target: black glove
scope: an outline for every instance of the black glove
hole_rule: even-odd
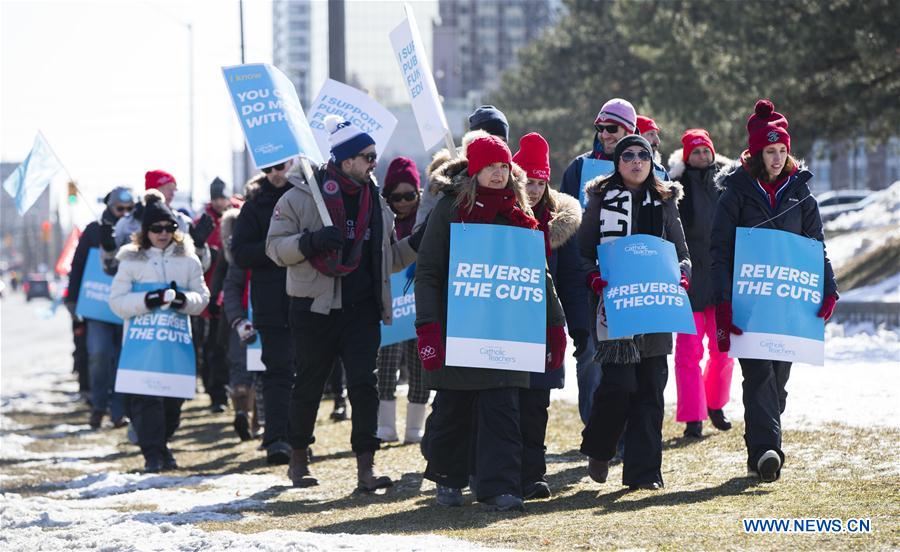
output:
[[[100,245],[104,251],[111,252],[115,251],[117,249],[115,240],[114,227],[108,224],[101,224],[99,228],[100,234]]]
[[[170,303],[175,309],[179,310],[183,309],[186,305],[187,301],[186,295],[181,291],[177,290],[177,286],[175,281],[170,282],[170,289],[175,290],[175,299]]]
[[[340,230],[335,226],[326,226],[314,232],[306,232],[300,237],[299,244],[300,251],[306,257],[311,257],[323,252],[331,250],[338,250],[342,248],[343,244],[343,238]]]
[[[220,315],[221,308],[213,297],[207,305],[207,311],[212,318],[216,318]]]
[[[169,288],[163,288],[148,292],[144,296],[144,302],[148,309],[153,309],[162,307],[165,303],[164,295]]]
[[[196,248],[202,248],[213,231],[215,226],[213,219],[208,213],[204,213],[196,223],[192,227],[189,233],[194,242]]]
[[[587,346],[587,341],[589,337],[587,330],[581,329],[570,329],[569,332],[573,340],[575,348],[573,355],[573,357],[577,358],[583,354]]]
[[[426,227],[424,223],[409,236],[409,244],[414,251],[418,252],[422,239],[423,239]]]

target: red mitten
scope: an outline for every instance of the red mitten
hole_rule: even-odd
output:
[[[554,371],[562,367],[564,360],[564,356],[567,343],[567,339],[564,327],[560,326],[552,326],[547,328],[547,346],[549,350],[546,368],[546,372]]]
[[[818,317],[823,318],[826,322],[830,319],[833,313],[836,304],[837,298],[835,295],[830,295],[825,297],[817,314]]]
[[[416,332],[418,337],[418,353],[423,365],[424,369],[429,372],[438,370],[443,367],[445,356],[442,336],[442,332],[440,324],[436,322],[428,323],[416,328]]]
[[[602,296],[602,291],[609,283],[603,279],[599,271],[593,271],[588,274],[587,278],[587,282],[588,286],[592,289],[597,296]]]
[[[718,349],[721,353],[730,351],[730,338],[731,334],[742,335],[743,331],[732,323],[732,309],[730,301],[724,301],[716,305],[715,314],[716,325],[717,329],[716,334]]]
[[[681,287],[682,287],[687,291],[689,291],[690,283],[687,277],[683,271],[681,274],[680,283]]]

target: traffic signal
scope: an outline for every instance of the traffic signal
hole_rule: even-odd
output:
[[[73,181],[68,181],[68,203],[73,206],[77,201],[77,187]]]
[[[41,230],[42,240],[45,244],[50,242],[52,226],[49,221],[46,220],[41,223]]]

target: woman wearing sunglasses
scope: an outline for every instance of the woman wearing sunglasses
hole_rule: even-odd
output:
[[[415,338],[407,341],[381,347],[377,358],[379,404],[377,437],[383,442],[395,442],[399,440],[396,429],[396,402],[395,395],[399,370],[405,368],[409,381],[408,400],[406,414],[406,427],[404,443],[419,443],[422,438],[427,405],[430,394],[422,382],[422,365],[418,355]],[[395,215],[394,226],[398,241],[412,234],[420,199],[420,176],[415,162],[405,157],[396,157],[389,165],[381,194]]]
[[[601,381],[593,397],[591,413],[582,435],[581,452],[589,457],[588,471],[591,478],[598,483],[606,482],[610,460],[615,456],[617,443],[624,430],[623,484],[633,489],[655,490],[664,487],[661,472],[662,450],[663,392],[667,381],[668,369],[666,357],[672,351],[672,336],[669,332],[635,336],[633,340],[596,341],[597,355],[603,365]],[[597,265],[597,246],[628,235],[647,234],[671,241],[675,246],[682,274],[681,283],[687,289],[691,263],[677,207],[682,192],[680,184],[660,181],[652,172],[652,147],[646,139],[637,135],[628,135],[618,142],[614,151],[615,172],[611,176],[597,178],[585,185],[588,202],[577,238],[585,269],[588,273],[587,283],[594,293],[590,295],[592,310],[596,312],[599,297],[606,284]],[[596,317],[591,316],[592,333],[596,339]],[[616,210],[608,209],[609,204],[620,206]],[[604,232],[600,227],[616,229]]]
[[[775,111],[771,100],[759,100],[747,121],[748,149],[741,154],[739,167],[722,170],[716,181],[723,191],[717,204],[713,221],[710,250],[712,261],[711,270],[718,350],[724,353],[729,352],[731,334],[740,335],[743,331],[733,324],[731,301],[736,227],[769,228],[801,235],[824,242],[823,228],[817,202],[810,192],[809,182],[813,175],[790,154],[790,139],[787,117]],[[787,397],[786,384],[790,374],[791,362],[739,358],[743,379],[743,396],[748,475],[771,483],[779,478],[785,457],[781,447],[781,431],[780,416],[785,410]],[[826,253],[823,257],[824,297],[817,315],[827,321],[831,317],[838,297],[834,272]]]
[[[148,193],[146,197],[141,230],[132,235],[132,243],[122,247],[117,255],[119,266],[111,287],[109,303],[113,312],[125,321],[124,332],[128,331],[129,319],[163,308],[170,308],[189,315],[199,315],[207,305],[210,295],[203,278],[203,270],[190,236],[181,232],[177,217],[165,203],[162,196]],[[145,462],[145,471],[151,473],[178,468],[175,459],[167,445],[179,424],[183,399],[145,395],[129,395],[128,408]],[[134,284],[160,283],[166,286],[150,291],[133,291]],[[177,290],[173,289],[168,284],[174,284]]]

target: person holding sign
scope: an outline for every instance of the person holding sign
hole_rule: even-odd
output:
[[[709,247],[713,217],[721,190],[714,185],[715,174],[730,162],[727,158],[717,155],[708,132],[703,129],[687,129],[681,138],[683,148],[675,151],[669,159],[672,177],[682,184],[685,196],[679,204],[679,212],[691,255],[692,267],[691,285],[688,291],[696,327],[696,334],[677,333],[675,355],[675,372],[678,396],[675,421],[685,423],[684,436],[694,438],[701,438],[703,421],[708,416],[714,427],[725,432],[733,426],[722,410],[729,400],[733,361],[716,346],[715,308],[712,299]],[[704,354],[703,338],[706,334],[708,358],[704,372],[699,366]]]
[[[426,385],[437,391],[426,431],[424,452],[428,462],[424,477],[437,483],[437,504],[447,506],[462,506],[462,489],[468,483],[470,446],[474,446],[476,493],[478,501],[495,510],[523,510],[522,471],[522,437],[519,424],[519,390],[530,387],[529,372],[501,369],[471,368],[445,364],[451,223],[505,225],[537,230],[539,223],[532,217],[525,192],[526,174],[512,164],[511,153],[503,140],[492,135],[475,138],[466,148],[466,157],[445,163],[433,177],[445,195],[434,208],[427,225],[416,270],[416,321],[419,355],[422,360]],[[562,367],[565,345],[564,316],[551,279],[547,273],[544,293],[547,304],[547,339],[550,357],[542,363],[549,372]],[[473,413],[476,417],[477,439],[470,445]]]
[[[133,243],[123,246],[117,255],[118,270],[112,284],[109,303],[114,313],[126,321],[124,330],[127,334],[131,318],[151,313],[163,312],[170,309],[188,315],[199,315],[209,302],[209,292],[204,281],[201,263],[195,252],[192,239],[179,230],[178,218],[159,195],[152,194],[147,196],[139,233],[134,234]],[[175,459],[167,445],[179,424],[181,409],[184,399],[149,395],[133,394],[128,399],[128,409],[145,462],[145,471],[151,473],[178,468]],[[148,291],[132,291],[142,284],[160,284],[164,287]],[[156,332],[154,339],[163,340],[162,332]],[[185,331],[189,333],[189,325],[185,322]],[[175,343],[166,342],[166,346],[175,346]]]
[[[108,407],[114,427],[122,427],[128,423],[125,416],[121,397],[114,392],[116,369],[121,343],[121,325],[85,317],[87,334],[88,374],[90,378],[91,400],[92,410],[88,424],[94,429],[99,429]],[[69,311],[74,315],[78,301],[89,253],[92,248],[99,248],[104,235],[111,234],[113,228],[119,219],[134,209],[134,197],[130,189],[123,187],[116,187],[107,194],[104,199],[106,206],[99,220],[89,223],[82,234],[73,257],[65,303]]]
[[[525,172],[528,178],[526,188],[527,198],[542,231],[548,235],[551,252],[548,258],[548,265],[566,318],[568,330],[576,344],[575,357],[585,354],[588,331],[588,311],[587,290],[584,284],[585,274],[582,268],[576,242],[573,238],[582,220],[582,210],[577,200],[550,188],[549,145],[539,133],[530,133],[520,139],[520,149],[512,158]],[[546,479],[545,440],[551,389],[564,387],[564,369],[545,373],[531,373],[529,389],[521,389],[519,394],[520,424],[523,445],[522,464],[522,491],[525,499],[550,497],[551,492]]]
[[[581,452],[589,457],[588,471],[591,478],[598,483],[606,482],[610,460],[615,456],[617,442],[624,431],[623,483],[633,489],[659,489],[664,486],[661,472],[662,450],[663,393],[668,375],[666,356],[673,350],[671,333],[644,334],[630,339],[609,340],[597,335],[596,318],[592,317],[592,330],[599,339],[595,344],[598,356],[603,359],[603,372],[600,384],[595,393],[590,417],[582,434]],[[660,181],[652,171],[652,147],[644,137],[629,134],[617,143],[613,156],[616,171],[610,176],[597,178],[587,184],[588,205],[577,238],[585,270],[589,271],[587,282],[592,291],[591,304],[596,311],[606,283],[597,267],[597,245],[635,234],[647,234],[671,241],[675,246],[681,271],[681,286],[688,289],[691,263],[677,207],[682,192],[680,184]]]
[[[383,442],[394,442],[399,440],[396,429],[396,402],[395,395],[399,369],[405,365],[409,379],[409,386],[404,443],[417,443],[421,441],[427,404],[431,392],[423,386],[421,365],[414,338],[406,341],[382,347],[378,354],[378,389],[379,393],[378,438]],[[395,231],[397,239],[402,239],[412,234],[420,197],[420,177],[415,162],[405,157],[397,157],[390,163],[385,179],[382,195],[395,215]]]
[[[747,121],[748,149],[741,154],[739,167],[723,172],[716,179],[723,190],[715,211],[710,249],[712,260],[711,272],[715,310],[718,349],[725,353],[731,349],[731,334],[740,335],[743,330],[734,324],[731,304],[734,273],[735,240],[738,228],[767,228],[804,236],[824,243],[823,227],[817,203],[810,191],[809,182],[813,175],[790,155],[790,138],[787,117],[775,111],[771,100],[759,100]],[[785,457],[781,447],[781,428],[780,417],[786,407],[786,386],[792,363],[783,361],[739,358],[743,377],[743,395],[748,474],[768,483],[779,479]],[[826,321],[831,317],[838,297],[836,281],[830,261],[823,253],[824,292],[817,315]]]
[[[291,395],[290,424],[292,453],[288,473],[293,485],[303,487],[318,484],[309,469],[309,446],[315,441],[314,428],[324,386],[337,356],[343,361],[352,412],[351,448],[356,455],[358,488],[366,492],[392,485],[391,479],[374,472],[374,456],[380,445],[377,433],[378,402],[376,360],[381,337],[381,323],[391,324],[393,317],[390,275],[414,262],[422,232],[397,241],[394,236],[394,215],[380,195],[372,175],[378,157],[373,138],[337,116],[327,116],[324,122],[330,133],[332,160],[315,170],[313,180],[293,170],[288,176],[290,187],[275,206],[267,238],[266,253],[277,265],[287,267],[287,293],[290,297],[290,328],[297,360],[297,374]],[[334,224],[324,224],[326,215]]]
[[[604,104],[595,119],[594,125],[595,133],[592,150],[577,157],[570,163],[564,173],[560,191],[578,199],[582,199],[582,170],[586,159],[593,159],[611,161],[617,142],[627,134],[634,133],[637,127],[637,116],[633,105],[625,99],[614,98]],[[592,408],[592,400],[601,378],[601,364],[594,360],[594,345],[592,339],[588,339],[588,334],[572,333],[576,349],[580,354],[576,356],[576,372],[578,381],[579,411],[583,423],[587,424]],[[578,321],[569,320],[576,323],[576,327],[587,327],[588,320]]]

